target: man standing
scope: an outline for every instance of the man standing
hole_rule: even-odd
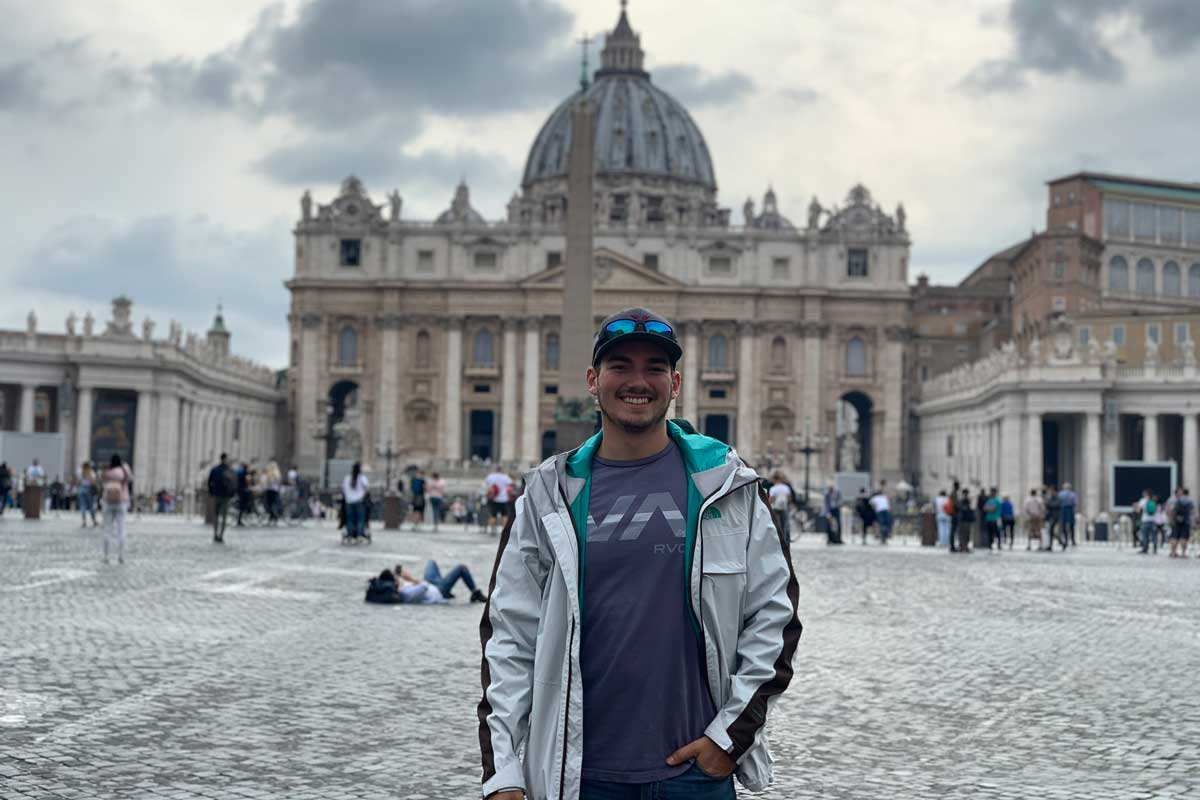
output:
[[[414,531],[418,531],[425,515],[425,495],[426,483],[423,470],[417,469],[410,482],[410,486],[412,494],[411,520]]]
[[[828,521],[829,529],[828,544],[842,544],[840,511],[842,499],[840,492],[834,484],[830,484],[823,496],[823,513]]]
[[[994,544],[996,552],[1002,552],[1003,546],[1000,527],[1001,517],[1001,506],[996,489],[994,486],[989,493],[981,492],[981,497],[985,497],[983,505],[983,510],[988,550],[992,550]]]
[[[496,467],[485,479],[487,509],[486,514],[486,533],[492,533],[494,525],[497,529],[503,527],[512,490],[513,481],[500,467]]]
[[[790,533],[790,509],[792,502],[792,493],[782,472],[776,472],[773,477],[773,484],[768,494],[773,519],[777,527],[783,532],[786,541],[790,544],[791,540]]]
[[[437,531],[443,514],[446,485],[445,479],[441,478],[438,472],[433,472],[428,487],[428,493],[433,525],[433,531]]]
[[[732,773],[750,790],[763,790],[773,779],[763,726],[774,699],[788,686],[801,626],[796,616],[798,588],[782,532],[775,527],[758,478],[727,444],[695,433],[687,423],[668,422],[665,416],[681,385],[675,366],[683,352],[668,321],[644,309],[629,309],[606,318],[596,336],[586,382],[601,411],[602,430],[574,451],[554,456],[526,476],[526,489],[504,531],[481,626],[483,697],[479,705],[484,797],[499,800],[625,797],[734,798]]]
[[[1190,532],[1195,509],[1194,501],[1190,497],[1187,488],[1177,487],[1168,516],[1172,525],[1170,557],[1186,557],[1186,552],[1190,537]]]
[[[886,490],[886,482],[881,482],[879,489],[870,499],[870,503],[877,521],[881,543],[886,545],[890,536],[891,522],[890,502]]]
[[[1059,500],[1061,507],[1061,542],[1064,552],[1069,544],[1076,547],[1075,532],[1075,518],[1078,499],[1069,482],[1065,482],[1059,494]]]
[[[1048,530],[1048,537],[1045,549],[1053,553],[1054,544],[1058,527],[1062,525],[1062,500],[1056,486],[1051,484],[1045,491],[1046,526]],[[1062,549],[1066,549],[1065,543]]]
[[[1044,507],[1035,487],[1025,502],[1023,509],[1024,515],[1024,522],[1027,533],[1027,551],[1030,550],[1035,537],[1039,543],[1039,551],[1041,547],[1041,542]]]
[[[1143,493],[1143,497],[1135,507],[1140,512],[1141,544],[1140,554],[1146,554],[1153,538],[1153,553],[1157,554],[1158,544],[1157,529],[1154,521],[1154,517],[1157,510],[1157,505],[1151,490],[1147,488]]]
[[[208,494],[215,500],[213,521],[214,529],[214,542],[223,543],[227,514],[230,501],[235,492],[237,485],[237,480],[227,462],[227,453],[221,453],[219,463],[213,467],[208,476],[207,483]]]

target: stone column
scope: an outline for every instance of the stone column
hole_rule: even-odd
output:
[[[35,398],[36,386],[31,384],[23,384],[21,387],[21,392],[19,412],[19,421],[18,430],[23,433],[30,433],[34,432],[35,422],[34,424]]]
[[[890,388],[883,392],[883,404],[884,418],[881,459],[878,463],[884,477],[895,480],[902,476],[902,446],[904,438],[903,388],[904,384],[903,366],[904,362],[904,350],[910,335],[908,329],[897,326],[890,326],[884,329],[884,346],[881,360],[876,358],[878,381],[882,386]]]
[[[540,348],[541,334],[538,317],[530,317],[524,320],[524,360],[521,411],[521,459],[526,465],[539,463],[541,453],[540,442]]]
[[[318,421],[318,401],[322,395],[320,372],[322,357],[320,350],[322,316],[316,313],[302,313],[299,322],[299,330],[294,332],[300,339],[298,364],[292,371],[292,376],[297,382],[294,437],[298,470],[308,478],[321,478],[324,455],[323,444],[313,437]],[[205,455],[209,452],[216,437],[209,433],[204,445]],[[205,409],[206,421],[210,421],[209,410]],[[213,458],[219,456],[219,449],[212,453]]]
[[[700,374],[703,368],[704,356],[699,339],[700,323],[695,321],[683,322],[683,358],[681,364],[682,392],[683,408],[681,416],[691,422],[697,431],[703,432],[699,415]]]
[[[1190,494],[1194,499],[1200,491],[1200,473],[1200,443],[1197,439],[1197,415],[1193,412],[1188,412],[1183,415],[1183,441],[1182,445],[1183,461],[1183,474],[1180,484],[1190,489]]]
[[[1000,483],[1001,492],[1008,494],[1016,507],[1020,506],[1022,498],[1029,490],[1021,484],[1021,450],[1020,437],[1021,421],[1019,415],[1009,412],[1001,418],[999,431],[1001,472]]]
[[[396,426],[399,415],[400,348],[401,316],[394,314],[384,314],[376,317],[375,324],[381,331],[381,362],[379,366],[379,396],[377,404],[377,439],[385,443],[390,436],[395,443]]]
[[[192,486],[192,475],[195,470],[193,451],[194,442],[193,427],[193,417],[194,403],[187,400],[181,400],[178,433],[180,445],[180,451],[176,475],[176,482],[178,486],[185,489]]]
[[[1026,491],[1035,487],[1040,488],[1044,483],[1044,475],[1042,471],[1042,415],[1037,412],[1030,412],[1026,418],[1026,487]]]
[[[78,387],[75,420],[75,463],[71,467],[72,473],[82,462],[91,458],[91,434],[94,398],[94,390],[90,387]]]
[[[133,469],[136,477],[137,487],[135,491],[139,494],[148,494],[154,491],[149,483],[154,477],[153,450],[153,443],[154,394],[148,391],[140,390],[137,394],[136,404],[135,437],[133,459]]]
[[[158,394],[157,430],[155,438],[155,467],[154,480],[151,490],[156,491],[162,487],[173,491],[177,489],[176,480],[178,469],[180,444],[177,438],[180,402],[179,396],[163,392]]]
[[[1159,447],[1158,418],[1157,414],[1148,413],[1143,417],[1144,423],[1143,460],[1149,462],[1159,460]]]
[[[510,464],[518,459],[517,443],[518,415],[518,383],[517,320],[506,319],[502,322],[501,405],[500,436],[500,460]]]
[[[441,454],[453,463],[459,462],[463,459],[462,436],[462,380],[463,358],[463,318],[455,317],[447,320],[445,363],[445,383],[443,417],[443,438]]]
[[[749,463],[753,463],[757,448],[756,435],[759,424],[758,415],[758,394],[760,381],[755,358],[755,323],[743,321],[738,326],[737,395],[736,449],[739,455]]]
[[[1102,419],[1099,413],[1088,412],[1085,414],[1083,435],[1084,439],[1082,448],[1084,483],[1083,487],[1082,509],[1087,520],[1093,520],[1101,509],[1102,451],[1101,435]]]

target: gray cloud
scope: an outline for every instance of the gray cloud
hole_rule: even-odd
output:
[[[573,16],[551,0],[490,0],[486,3],[470,3],[465,0],[399,0],[383,3],[360,0],[311,0],[292,22],[285,20],[278,6],[263,12],[251,32],[233,47],[198,60],[177,59],[152,65],[149,74],[163,95],[218,108],[254,109],[258,114],[287,116],[302,127],[337,129],[369,119],[431,112],[469,115],[541,106],[571,91],[577,58],[570,39]]]
[[[166,308],[193,328],[210,322],[218,297],[233,312],[277,329],[286,318],[288,297],[280,285],[291,273],[289,227],[285,219],[274,220],[260,228],[244,231],[230,229],[203,216],[183,220],[168,216],[146,217],[126,224],[98,216],[75,217],[48,232],[30,254],[27,271],[21,281],[23,288],[104,300],[124,292],[142,307]],[[160,333],[166,332],[160,319]]]
[[[652,72],[655,81],[686,106],[723,105],[738,101],[754,91],[754,84],[748,77],[736,71],[730,70],[720,75],[709,76],[693,64],[672,64],[656,67]]]
[[[1076,75],[1088,80],[1116,83],[1124,79],[1127,67],[1118,54],[1123,44],[1114,39],[1112,22],[1127,22],[1147,37],[1160,57],[1173,58],[1189,53],[1200,43],[1200,3],[1189,0],[1010,0],[1006,21],[1013,33],[1013,47],[1010,57],[984,61],[970,72],[958,85],[969,92],[987,93],[1018,90],[1026,86],[1028,73],[1052,75]]]
[[[42,81],[37,74],[31,61],[18,61],[0,67],[0,110],[23,109],[37,106]]]

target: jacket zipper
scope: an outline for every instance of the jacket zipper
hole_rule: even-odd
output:
[[[693,564],[689,562],[688,571],[689,602],[688,606],[694,622],[700,632],[702,649],[702,663],[705,679],[704,683],[715,711],[719,709],[713,694],[708,672],[706,636],[704,627],[690,601],[690,588]],[[717,489],[702,501],[697,521],[697,539],[699,543],[700,553],[701,573],[703,564],[703,540],[702,533],[703,515],[706,505],[723,490]],[[731,485],[725,493],[727,495],[752,483],[744,483],[736,486]],[[703,573],[702,575],[698,596],[699,606],[702,610],[703,592]]]
[[[564,704],[562,753],[560,769],[560,784],[559,797],[562,798],[565,792],[565,772],[568,743],[568,731],[571,694],[573,679],[573,645],[576,626],[575,617],[571,618],[571,629],[568,644],[567,656],[568,660],[568,679],[566,687],[566,700]],[[577,574],[581,574],[580,565],[579,535],[565,493],[560,485],[558,489],[567,510],[567,515],[571,522],[572,531],[576,538],[577,550]]]

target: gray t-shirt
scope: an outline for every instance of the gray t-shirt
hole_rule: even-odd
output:
[[[583,626],[581,650],[584,721],[583,779],[645,784],[685,773],[691,765],[668,766],[665,759],[677,749],[701,736],[716,714],[705,680],[700,640],[692,626],[685,581],[685,534],[688,478],[679,448],[672,442],[665,450],[648,458],[620,462],[594,457],[584,569]]]

